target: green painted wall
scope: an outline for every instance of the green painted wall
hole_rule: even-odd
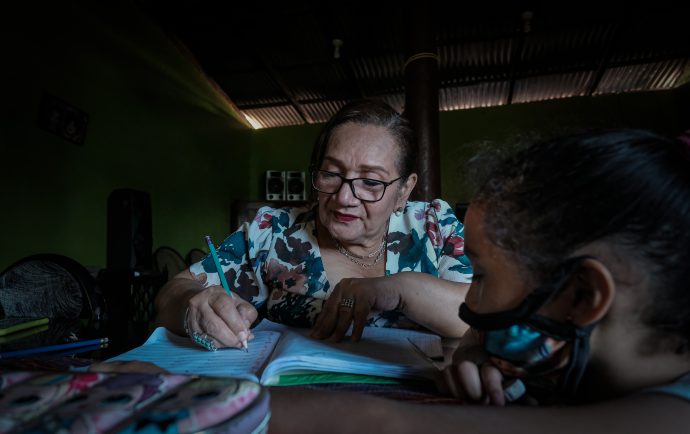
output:
[[[315,125],[295,126],[256,130],[246,132],[247,142],[252,150],[251,159],[251,176],[252,182],[250,186],[249,199],[263,198],[265,190],[264,178],[267,170],[282,170],[308,171],[313,144],[324,124]]]
[[[469,201],[474,187],[467,175],[467,163],[470,158],[487,150],[497,155],[510,151],[517,143],[590,129],[624,127],[649,129],[665,134],[674,135],[690,126],[690,119],[685,119],[685,127],[681,121],[682,100],[687,98],[687,92],[682,89],[678,90],[576,98],[440,113],[442,197],[452,204]]]
[[[104,6],[87,1],[43,3],[38,14],[34,4],[13,10],[3,37],[2,102],[0,125],[1,160],[0,270],[23,256],[41,252],[66,254],[86,265],[105,266],[107,197],[113,189],[125,187],[149,191],[152,202],[154,248],[169,244],[184,254],[192,247],[203,247],[202,236],[208,233],[218,240],[226,234],[230,202],[250,188],[250,152],[244,137],[247,128],[232,117],[232,109],[169,40],[128,1]],[[89,114],[85,145],[80,147],[36,127],[40,97],[45,90]]]

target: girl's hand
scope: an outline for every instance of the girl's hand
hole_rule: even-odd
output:
[[[485,405],[491,405],[504,406],[506,401],[503,386],[503,376],[499,369],[492,365],[489,361],[489,356],[484,350],[476,330],[470,329],[463,337],[453,356],[453,362],[441,372],[441,376],[437,381],[437,386],[441,392],[469,402]]]

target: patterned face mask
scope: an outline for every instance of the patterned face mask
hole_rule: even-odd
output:
[[[538,288],[528,295],[518,307],[508,311],[485,314],[480,314],[473,311],[464,303],[460,306],[459,315],[462,320],[481,333],[486,352],[491,356],[492,362],[506,375],[512,377],[526,377],[541,376],[563,370],[563,375],[559,377],[558,390],[570,396],[574,395],[586,366],[589,349],[589,337],[594,325],[583,327],[557,322],[535,313],[564,288],[572,275],[576,271],[584,257],[567,260],[558,270],[555,278],[551,283]]]
[[[567,341],[553,338],[524,324],[516,324],[506,328],[481,332],[485,349],[491,356],[491,360],[506,376],[515,377],[522,377],[548,374],[562,368],[567,362],[568,350]]]

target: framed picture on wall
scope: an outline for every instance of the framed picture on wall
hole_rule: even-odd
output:
[[[80,146],[84,144],[88,119],[88,114],[56,97],[44,91],[42,96],[39,111],[38,122],[38,126],[42,129],[58,136],[68,141]]]

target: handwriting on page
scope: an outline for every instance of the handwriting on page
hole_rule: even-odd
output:
[[[275,350],[270,363],[263,371],[261,379],[263,384],[279,384],[279,376],[297,372],[325,372],[369,375],[396,378],[430,377],[437,371],[435,367],[417,353],[410,342],[413,342],[431,356],[442,354],[441,341],[438,336],[414,331],[386,328],[365,328],[361,341],[353,342],[345,340],[339,343],[311,339],[308,335],[309,330],[296,329],[273,323],[262,326],[263,322],[256,329],[282,330],[283,335]]]
[[[405,347],[405,341],[412,342],[429,357],[438,357],[443,355],[443,352],[440,338],[436,335],[428,333],[418,332],[401,329],[380,328],[374,327],[366,327],[362,338],[366,341],[379,345],[383,348],[387,344],[394,343],[399,346]]]
[[[177,336],[162,328],[157,328],[145,344],[128,352],[116,357],[110,360],[145,360],[156,364],[172,373],[183,374],[192,374],[216,376],[229,376],[246,377],[248,373],[256,374],[270,355],[280,337],[280,333],[267,331],[255,333],[255,338],[250,342],[249,353],[236,349],[222,349],[215,352],[210,352],[193,343],[190,339]]]
[[[388,364],[392,368],[407,366],[427,366],[427,362],[421,359],[410,343],[411,340],[426,353],[432,356],[442,353],[439,337],[406,331],[399,333],[392,329],[365,328],[362,340],[358,342],[352,342],[345,340],[338,342],[321,341],[312,339],[300,333],[284,333],[281,344],[278,349],[280,359],[284,360],[288,358],[293,359],[309,360],[322,365],[331,364],[339,367],[359,365],[365,366],[369,365],[379,367]]]
[[[343,342],[335,343],[324,341],[318,341],[308,338],[310,330],[291,327],[264,319],[253,331],[275,331],[283,333],[283,343],[275,350],[281,355],[296,355],[309,357],[329,354],[337,359],[345,359],[345,363],[352,362],[350,355],[357,357],[361,356],[376,360],[386,361],[396,364],[409,364],[416,365],[420,363],[420,357],[409,342],[411,341],[430,357],[438,357],[443,355],[441,340],[439,336],[429,333],[405,329],[370,327],[365,327],[361,342],[349,342],[347,338]]]

